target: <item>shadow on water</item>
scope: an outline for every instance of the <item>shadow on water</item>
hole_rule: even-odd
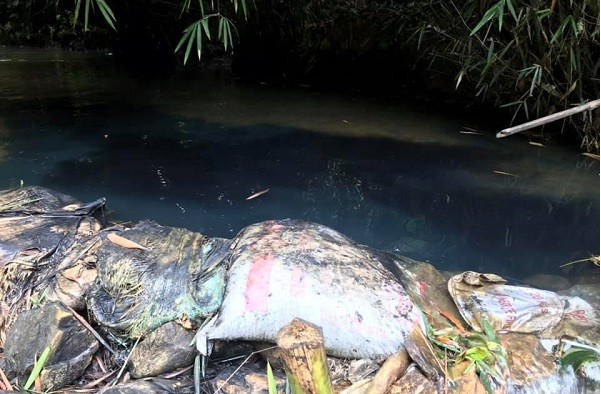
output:
[[[361,243],[433,263],[440,269],[489,271],[517,278],[539,273],[560,273],[559,264],[599,253],[599,164],[579,154],[552,147],[538,148],[517,140],[498,142],[489,135],[459,135],[457,119],[433,121],[436,117],[404,110],[395,112],[374,103],[329,96],[316,98],[312,95],[217,85],[199,85],[195,100],[188,91],[159,86],[132,89],[128,82],[119,87],[95,78],[88,91],[83,83],[54,96],[41,94],[14,99],[0,110],[0,188],[15,187],[22,181],[54,188],[87,201],[105,195],[116,219],[133,221],[150,218],[162,224],[189,228],[210,236],[231,237],[243,227],[262,220],[289,217],[319,222],[333,227]],[[248,202],[247,197],[266,188],[269,192]]]

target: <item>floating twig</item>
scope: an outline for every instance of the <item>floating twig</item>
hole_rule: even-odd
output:
[[[493,173],[509,176],[517,178],[519,177],[518,175],[510,173],[503,171],[494,170]]]
[[[258,197],[269,192],[269,190],[271,189],[267,188],[251,195],[252,196],[247,197],[246,200],[250,200]]]

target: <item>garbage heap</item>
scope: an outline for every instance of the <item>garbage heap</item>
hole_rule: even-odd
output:
[[[185,229],[162,226],[149,220],[127,226],[106,222],[103,198],[86,204],[62,194],[38,186],[0,192],[0,390],[71,391],[75,389],[108,393],[145,392],[265,392],[269,387],[283,393],[287,383],[295,392],[391,393],[421,392],[578,392],[599,387],[599,272],[594,286],[577,285],[561,294],[541,289],[508,285],[504,279],[492,273],[463,272],[447,277],[428,264],[361,245],[323,225],[290,219],[268,221],[245,227],[232,239],[212,238]]]

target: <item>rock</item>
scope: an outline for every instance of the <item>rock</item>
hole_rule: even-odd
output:
[[[553,291],[557,291],[564,290],[570,287],[570,281],[563,277],[557,275],[543,274],[537,274],[527,277],[522,281],[527,284],[537,288],[540,288]]]
[[[151,378],[153,379],[136,380],[123,383],[110,387],[106,387],[100,390],[97,394],[159,394],[182,393],[190,393],[194,392],[193,383],[177,380],[173,380],[158,378]]]
[[[57,390],[72,382],[82,375],[100,345],[95,337],[61,305],[57,303],[48,303],[39,308],[32,309],[21,313],[9,331],[7,337],[4,350],[5,364],[5,371],[8,376],[17,377],[23,384],[34,366],[34,358],[39,357],[47,346],[52,350],[40,375],[43,390]]]
[[[262,364],[256,364],[245,365],[240,368],[235,365],[227,367],[220,371],[216,377],[211,380],[211,392],[217,392],[225,394],[237,394],[241,393],[252,394],[264,394],[268,393],[268,385],[266,367]],[[275,369],[273,371],[276,383],[277,392],[284,392],[286,385],[285,373]]]
[[[134,378],[139,378],[152,376],[156,376],[160,374],[173,371],[178,368],[192,365],[197,352],[194,346],[189,346],[195,337],[195,331],[187,330],[180,325],[174,322],[170,322],[163,325],[151,333],[135,347],[131,354],[128,366],[130,374]]]
[[[390,394],[420,393],[438,393],[437,386],[436,384],[425,377],[420,371],[415,364],[409,366],[405,374],[392,385],[388,392]]]

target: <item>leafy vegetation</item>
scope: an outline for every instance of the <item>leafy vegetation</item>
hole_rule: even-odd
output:
[[[527,118],[541,117],[599,97],[599,3],[591,0],[571,0],[567,2],[532,0],[495,0],[463,2],[444,2],[414,1],[407,6],[412,17],[407,17],[402,29],[410,34],[410,45],[416,45],[417,56],[434,70],[450,69],[447,78],[455,75],[455,87],[459,89],[463,87],[474,92],[476,97],[494,102],[498,106],[512,108],[515,119],[520,113]],[[580,134],[584,146],[590,150],[599,150],[599,135],[598,113],[588,112],[574,116],[568,119]]]
[[[451,365],[457,365],[466,361],[469,363],[462,373],[466,373],[474,368],[487,393],[492,394],[506,380],[503,375],[503,371],[507,371],[508,367],[507,354],[488,321],[484,318],[481,323],[484,333],[472,332],[467,332],[461,326],[435,331],[428,323],[425,318],[427,337],[437,350],[439,358],[446,361]]]

